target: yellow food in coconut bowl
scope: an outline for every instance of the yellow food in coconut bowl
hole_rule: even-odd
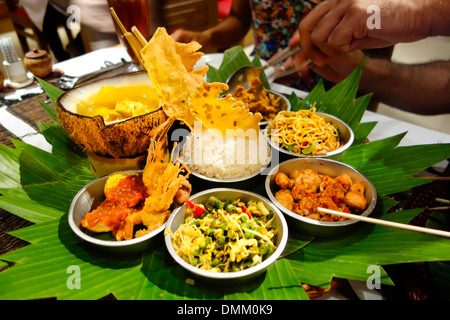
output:
[[[143,169],[150,141],[158,134],[160,127],[168,118],[162,109],[160,96],[156,90],[154,85],[145,72],[138,72],[130,74],[124,74],[91,82],[66,92],[59,97],[56,105],[56,109],[59,120],[68,135],[88,156],[92,173],[98,178],[119,170]]]
[[[160,99],[156,90],[153,86],[146,85],[122,86],[106,85],[101,88],[99,92],[80,102],[76,108],[79,114],[91,117],[98,115],[102,116],[106,124],[123,120],[129,118],[144,115],[155,110],[159,107]]]

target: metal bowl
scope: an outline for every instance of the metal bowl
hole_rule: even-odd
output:
[[[243,176],[234,178],[226,179],[212,178],[199,173],[190,169],[191,170],[191,174],[195,176],[200,179],[213,183],[221,183],[230,184],[244,182],[249,180],[261,174],[261,172],[265,170],[269,164],[271,162],[270,161],[265,164],[258,170],[250,174]]]
[[[260,182],[262,172],[265,171],[271,162],[272,158],[272,151],[268,144],[266,139],[261,135],[257,143],[258,153],[261,148],[266,148],[267,153],[262,156],[267,157],[258,169],[248,174],[231,178],[221,178],[207,175],[202,172],[196,171],[196,167],[204,166],[201,162],[196,163],[196,161],[203,161],[203,158],[196,159],[197,155],[192,148],[193,142],[190,142],[189,138],[185,138],[186,143],[184,144],[183,151],[183,158],[193,177],[195,177],[198,183],[210,188],[220,187],[224,184],[231,188],[242,188],[246,185]],[[242,164],[237,164],[234,166],[239,166]],[[250,152],[248,149],[246,152]]]
[[[320,112],[316,112],[317,115],[321,115],[327,123],[331,122],[332,124],[337,126],[338,131],[340,140],[344,145],[336,150],[329,152],[325,154],[311,155],[306,155],[293,152],[281,147],[278,143],[272,141],[269,135],[267,138],[268,142],[272,148],[286,155],[291,156],[305,158],[332,158],[338,160],[341,154],[346,150],[353,144],[354,140],[354,134],[351,128],[344,122],[340,119],[334,116]],[[270,124],[268,124],[265,129],[269,134],[270,130]]]
[[[266,269],[280,257],[287,243],[288,235],[288,228],[285,219],[279,209],[275,206],[267,199],[255,193],[241,190],[226,188],[218,188],[214,189],[206,190],[190,197],[190,200],[196,203],[207,201],[211,195],[224,199],[239,199],[243,201],[255,200],[262,201],[267,208],[273,211],[276,217],[275,221],[278,231],[275,241],[277,248],[268,259],[257,265],[241,271],[233,272],[213,272],[202,270],[184,261],[175,251],[171,239],[170,231],[175,232],[184,222],[187,215],[185,211],[186,205],[181,206],[174,211],[167,221],[166,226],[169,232],[166,232],[164,237],[166,246],[170,254],[176,262],[192,275],[200,279],[211,281],[219,281],[223,284],[225,280],[235,282],[241,282],[250,280],[264,273]]]
[[[83,231],[81,224],[81,222],[85,215],[96,207],[105,199],[104,192],[104,187],[108,176],[110,175],[94,180],[85,186],[76,194],[71,203],[68,216],[69,225],[74,233],[80,238],[96,247],[113,253],[128,254],[133,254],[141,252],[147,249],[151,244],[153,239],[164,230],[165,226],[164,224],[157,229],[143,236],[129,240],[118,241],[112,238],[111,240],[104,240],[90,235]],[[142,170],[131,170],[129,171],[121,171],[127,173],[142,173]],[[99,233],[100,238],[102,234]]]
[[[275,197],[275,193],[280,189],[275,182],[275,177],[278,172],[288,174],[294,170],[305,169],[311,169],[321,174],[327,175],[331,177],[336,177],[342,174],[347,173],[354,182],[362,182],[365,188],[365,196],[367,200],[367,206],[365,211],[360,214],[363,216],[369,216],[375,207],[377,199],[377,193],[373,184],[361,173],[354,168],[346,164],[334,160],[322,158],[296,158],[284,162],[271,170],[266,178],[265,184],[265,188],[269,198],[286,216],[290,227],[302,234],[319,237],[338,237],[344,235],[357,224],[358,220],[354,219],[332,222],[324,221],[320,221],[304,217],[293,212],[284,207]]]
[[[269,93],[281,98],[280,103],[280,111],[290,111],[291,109],[291,105],[287,97],[282,94],[273,90],[267,89],[266,89]],[[259,125],[262,127],[266,126],[269,122],[270,121],[267,120],[259,122]]]

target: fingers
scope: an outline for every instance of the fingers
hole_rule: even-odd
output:
[[[333,34],[338,30],[339,30],[343,20],[350,6],[350,2],[340,1],[339,3],[340,5],[333,6],[333,10],[329,10],[315,26],[311,33],[311,40],[318,49],[323,53],[328,56],[332,56],[336,55],[340,53],[339,46],[332,42],[333,38],[330,36]],[[348,34],[344,37],[348,40]]]
[[[300,66],[306,60],[303,56],[303,59],[302,56],[300,56],[296,58],[294,57],[289,57],[282,65],[282,67],[286,70],[288,70],[296,68]],[[301,69],[296,72],[300,77],[304,77],[308,72],[308,66],[306,65]]]
[[[331,67],[328,65],[326,65],[322,67],[320,67],[313,63],[310,64],[310,69],[325,79],[326,79],[334,83],[337,83],[343,80],[343,79],[342,75],[337,72]]]
[[[289,47],[293,47],[300,43],[300,36],[298,32],[295,32],[291,39],[289,41]]]
[[[298,31],[300,39],[300,44],[302,48],[303,56],[308,57],[315,62],[321,64],[326,59],[326,55],[319,50],[315,45],[311,37],[312,33],[316,27],[323,17],[323,16],[327,14],[331,8],[330,3],[334,2],[329,0],[328,1],[322,2],[301,21],[298,28]]]
[[[367,37],[366,19],[365,10],[362,10],[363,5],[356,5],[354,1],[350,0],[327,0],[319,5],[308,15],[303,20],[300,24],[298,29],[300,37],[300,42],[305,56],[309,58],[318,66],[323,66],[331,61],[330,57],[332,57],[349,52],[366,44],[357,40]]]
[[[310,64],[310,69],[322,76],[324,78],[335,83],[337,83],[343,80],[357,67],[361,64],[365,57],[364,53],[360,50],[356,50],[349,53],[334,57],[334,60],[328,64],[324,66],[318,66],[314,64],[315,63]]]
[[[175,31],[170,34],[170,35],[174,40],[178,42],[183,42],[181,41],[183,38],[185,33],[183,29],[176,29]]]
[[[365,37],[367,38],[360,39],[356,39],[352,41],[349,51],[353,51],[357,49],[366,49],[383,48],[395,45],[395,42],[393,42],[376,38],[370,37]]]
[[[196,33],[179,28],[180,29],[176,29],[172,34],[171,32],[171,37],[176,41],[182,43],[188,43],[193,41],[196,40]]]

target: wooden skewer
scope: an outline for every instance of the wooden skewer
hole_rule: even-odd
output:
[[[127,31],[118,17],[114,9],[114,8],[111,7],[110,10],[111,14],[119,27],[123,35],[124,34],[127,32]]]
[[[140,52],[143,47],[146,43],[145,39],[136,27],[131,28],[134,29],[134,33],[128,32],[121,22],[114,9],[111,6],[110,11],[112,16],[116,22],[119,27],[122,34],[129,44],[135,55],[138,59],[141,65],[145,70],[145,65],[141,57]]]
[[[450,206],[441,206],[439,207],[435,207],[427,208],[431,211],[446,210],[450,209]]]
[[[450,232],[429,228],[422,227],[406,224],[389,221],[367,217],[365,216],[358,215],[327,209],[318,207],[318,211],[330,214],[358,220],[370,223],[382,225],[412,231],[431,234],[434,235],[450,238]]]
[[[450,200],[440,198],[436,198],[434,199],[438,202],[450,204]]]
[[[126,40],[127,40],[131,47],[136,57],[138,58],[139,62],[144,69],[145,69],[145,65],[141,57],[140,50],[141,52],[142,47],[140,43],[132,33],[128,32],[127,31],[124,35]]]
[[[413,177],[417,178],[421,178],[430,180],[435,181],[446,181],[450,180],[450,177],[431,176],[424,176],[416,175]]]
[[[135,26],[133,26],[131,32],[132,30],[132,32],[140,43],[143,48],[147,43],[147,41],[144,36],[140,33],[139,29]]]

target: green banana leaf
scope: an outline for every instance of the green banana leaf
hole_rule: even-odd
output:
[[[450,299],[450,261],[435,261],[429,263],[430,271],[433,278],[434,283],[437,292],[440,298],[446,300]],[[447,212],[435,211],[431,213],[430,217],[427,222],[427,227],[442,230],[450,230],[450,218]]]
[[[258,279],[240,286],[220,288],[200,281],[187,281],[189,275],[171,259],[166,250],[161,235],[150,251],[134,256],[117,256],[97,250],[75,236],[68,225],[67,214],[71,200],[81,187],[93,179],[86,156],[67,136],[57,121],[54,109],[48,105],[42,104],[55,123],[39,123],[40,130],[52,147],[51,154],[20,141],[14,140],[15,149],[0,145],[0,207],[35,224],[9,233],[30,243],[29,245],[0,256],[0,266],[10,266],[0,274],[0,299],[32,299],[54,297],[61,299],[98,299],[113,294],[116,299],[152,299],[159,300],[222,299],[231,300],[256,299],[307,300],[308,296],[300,284],[304,283],[329,288],[333,277],[366,281],[370,275],[369,268],[376,266],[380,271],[380,283],[388,285],[394,284],[382,267],[386,265],[420,261],[450,261],[450,240],[439,237],[382,226],[361,223],[355,232],[336,239],[321,240],[307,237],[291,232],[287,247],[282,256]],[[320,85],[301,101],[295,96],[289,97],[295,108],[305,108],[314,103],[322,111],[345,118],[357,134],[357,142],[345,152],[340,160],[357,168],[373,182],[377,190],[378,200],[373,215],[381,219],[407,223],[420,213],[420,209],[399,211],[387,214],[388,210],[397,203],[387,196],[425,183],[429,180],[414,178],[414,174],[450,156],[450,145],[444,144],[397,147],[404,134],[366,143],[362,143],[376,123],[365,124],[360,121],[370,97],[355,98],[362,65],[340,84],[327,92]],[[234,69],[246,62],[242,60],[241,48],[233,48],[231,54],[226,52],[223,65],[230,65],[232,59]],[[60,92],[41,80],[53,103]],[[223,78],[225,74],[220,67],[214,75]],[[350,105],[352,112],[345,110]]]

